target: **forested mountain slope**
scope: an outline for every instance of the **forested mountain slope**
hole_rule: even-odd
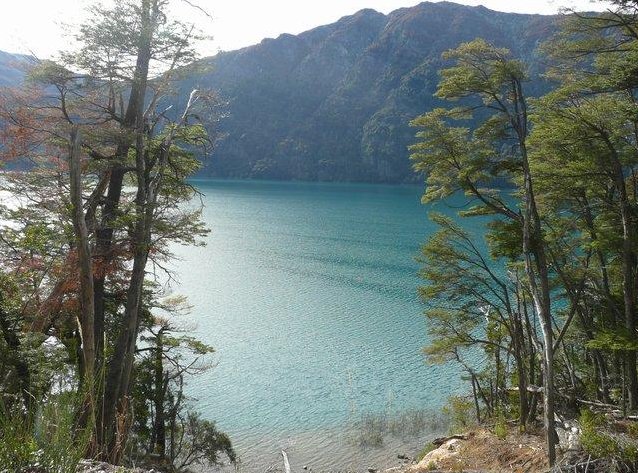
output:
[[[378,182],[404,182],[414,180],[406,148],[413,141],[414,131],[407,125],[411,119],[439,104],[433,96],[438,79],[437,71],[442,67],[441,52],[481,36],[496,45],[511,48],[514,54],[529,60],[534,76],[542,65],[536,48],[555,31],[555,17],[501,13],[481,7],[470,7],[447,2],[422,4],[409,8],[403,8],[386,15],[370,10],[362,10],[333,24],[319,27],[295,36],[286,34],[274,39],[266,39],[254,46],[204,59],[208,72],[187,80],[183,88],[200,87],[217,89],[228,102],[228,117],[223,120],[222,127],[226,136],[203,171],[206,176],[314,180],[348,180]],[[528,90],[532,94],[544,85],[535,77]]]
[[[227,103],[220,129],[225,137],[207,162],[201,174],[214,177],[379,182],[408,182],[416,179],[409,162],[407,148],[414,140],[414,130],[408,126],[409,120],[440,104],[433,96],[442,64],[441,53],[480,36],[498,46],[510,48],[516,56],[526,59],[531,64],[532,82],[528,84],[528,93],[533,96],[546,88],[537,75],[543,64],[537,47],[555,32],[556,17],[502,13],[479,7],[471,7],[448,2],[426,3],[397,10],[387,15],[366,8],[333,24],[318,27],[295,36],[286,34],[237,51],[226,52],[201,60],[204,72],[188,75],[179,85],[185,100],[192,88],[215,89]],[[18,65],[28,57],[0,52],[0,86],[18,83],[24,76]]]

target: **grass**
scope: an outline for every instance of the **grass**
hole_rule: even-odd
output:
[[[28,419],[25,414],[0,405],[0,473],[18,472],[27,470],[51,473],[75,473],[78,462],[84,456],[88,443],[88,436],[81,433],[74,435],[76,396],[70,393],[64,393],[50,397],[46,403],[38,409],[32,419]]]
[[[446,429],[446,424],[442,415],[433,411],[413,409],[396,413],[364,414],[353,423],[352,442],[362,447],[379,447],[383,445],[385,437],[389,435],[397,438],[404,439],[415,437],[425,432],[438,432]]]
[[[432,443],[428,443],[418,454],[416,458],[417,462],[420,462],[427,454],[431,452],[437,448],[437,446]]]

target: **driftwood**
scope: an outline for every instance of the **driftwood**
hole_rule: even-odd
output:
[[[287,454],[283,449],[281,452],[283,459],[285,473],[291,473],[291,469],[289,461]]]
[[[543,391],[543,387],[540,387],[532,385],[528,385],[526,391],[530,393],[542,393]],[[510,387],[506,389],[509,392],[518,392],[520,388],[516,387]]]
[[[547,473],[589,473],[595,471],[609,471],[607,468],[611,466],[606,463],[608,459],[600,458],[602,459],[592,459],[590,455],[582,458],[574,463],[570,464],[562,464],[556,465]],[[605,470],[600,470],[601,466]]]
[[[589,401],[581,399],[576,399],[576,402],[586,405],[596,407],[615,410],[619,409],[619,406],[611,404],[604,403],[596,401]]]
[[[575,399],[578,403],[600,409],[605,411],[613,416],[617,419],[625,419],[634,421],[638,421],[638,415],[624,415],[621,409],[616,405],[593,401],[589,401],[580,399]]]
[[[454,439],[463,440],[468,440],[470,436],[469,434],[465,434],[461,435],[454,435],[447,437],[435,438],[431,443],[436,446],[439,447],[450,440],[456,440]]]

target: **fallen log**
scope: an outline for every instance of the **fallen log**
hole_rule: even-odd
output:
[[[446,437],[435,438],[431,443],[436,446],[439,447],[450,440],[468,440],[470,436],[469,434],[464,434],[462,435],[454,435]]]

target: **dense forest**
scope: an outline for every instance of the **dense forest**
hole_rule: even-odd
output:
[[[549,90],[539,73],[544,69],[543,55],[537,48],[556,32],[556,16],[510,14],[447,2],[433,3],[425,2],[413,7],[399,9],[387,15],[368,9],[297,35],[286,34],[237,51],[224,52],[201,60],[199,71],[190,71],[178,84],[184,102],[193,88],[217,90],[225,104],[225,119],[213,130],[222,136],[215,153],[206,160],[198,175],[207,177],[323,181],[358,181],[391,183],[416,182],[420,179],[405,158],[406,147],[414,141],[409,121],[423,111],[442,104],[435,96],[438,70],[446,63],[440,56],[444,51],[480,36],[498,47],[506,47],[529,64],[531,80],[527,90],[534,97]],[[4,57],[0,52],[0,82],[20,77],[10,66],[25,59],[20,57]]]
[[[192,337],[178,320],[190,308],[183,298],[166,296],[161,281],[169,277],[172,244],[197,245],[208,231],[196,205],[197,190],[187,180],[201,169],[199,157],[221,142],[226,104],[217,94],[186,86],[207,65],[195,56],[201,33],[171,17],[169,0],[125,0],[110,8],[95,5],[75,36],[80,48],[62,54],[57,61],[35,61],[21,86],[1,89],[0,106],[2,163],[29,160],[29,171],[2,173],[0,220],[0,467],[6,471],[73,472],[82,457],[182,472],[237,459],[228,436],[192,408],[184,387],[190,378],[208,369],[213,348]],[[420,256],[423,297],[431,340],[425,352],[430,363],[459,363],[468,377],[469,405],[477,422],[494,429],[515,424],[518,431],[543,432],[548,465],[555,471],[630,472],[638,471],[638,340],[636,315],[638,297],[638,0],[616,0],[609,11],[599,14],[567,13],[542,36],[543,76],[541,87],[538,64],[524,47],[507,49],[492,37],[478,38],[485,29],[458,27],[473,37],[450,46],[441,58],[435,97],[422,100],[419,113],[404,120],[412,125],[411,160],[415,176],[426,176],[425,204],[461,192],[468,198],[460,217],[488,219],[486,242],[439,213],[430,216],[440,229],[426,240]],[[555,428],[565,419],[578,419],[582,444],[579,452],[563,455]],[[365,10],[344,22],[385,23],[386,18]],[[409,158],[407,150],[394,150],[384,169]],[[540,17],[518,17],[508,28],[543,21]],[[487,10],[443,5],[439,8],[486,14]],[[309,119],[305,124],[317,133],[330,132]],[[337,102],[325,109],[339,115]],[[460,15],[459,25],[475,17]],[[385,135],[369,130],[382,143]],[[364,88],[374,100],[375,87]],[[331,26],[313,32],[329,34]]]
[[[171,256],[171,243],[195,244],[206,231],[197,208],[186,206],[197,193],[187,180],[200,166],[193,153],[211,146],[215,138],[204,129],[216,122],[218,100],[214,95],[194,89],[178,111],[166,103],[180,74],[196,59],[193,47],[201,36],[191,26],[170,18],[168,0],[119,1],[111,8],[93,6],[85,23],[75,31],[78,49],[62,54],[59,61],[38,61],[29,69],[24,86],[1,91],[0,110],[3,162],[29,160],[29,172],[6,173],[2,175],[0,305],[0,466],[3,471],[72,472],[81,458],[95,458],[115,464],[148,462],[172,471],[237,459],[227,436],[193,410],[183,389],[189,378],[209,368],[212,349],[191,336],[179,322],[179,315],[189,308],[180,297],[165,297],[160,280],[171,276],[164,264]]]
[[[426,283],[421,289],[432,341],[425,350],[432,363],[452,361],[462,364],[471,383],[477,419],[515,418],[521,431],[530,428],[542,412],[549,465],[558,464],[556,419],[580,415],[584,458],[570,466],[558,465],[556,471],[636,471],[638,447],[635,424],[626,422],[638,407],[636,307],[638,268],[636,231],[638,114],[637,95],[638,1],[615,1],[615,9],[600,15],[567,14],[560,33],[544,46],[553,90],[537,100],[528,98],[529,65],[508,51],[478,39],[444,53],[451,66],[442,70],[436,95],[451,106],[431,110],[411,123],[420,130],[411,156],[416,169],[427,174],[426,203],[461,191],[469,198],[461,217],[489,216],[486,253],[482,243],[448,218],[435,213],[431,217],[441,229],[423,245],[421,275]],[[476,364],[477,348],[483,351],[485,363]],[[514,187],[503,189],[502,181],[509,181]]]

